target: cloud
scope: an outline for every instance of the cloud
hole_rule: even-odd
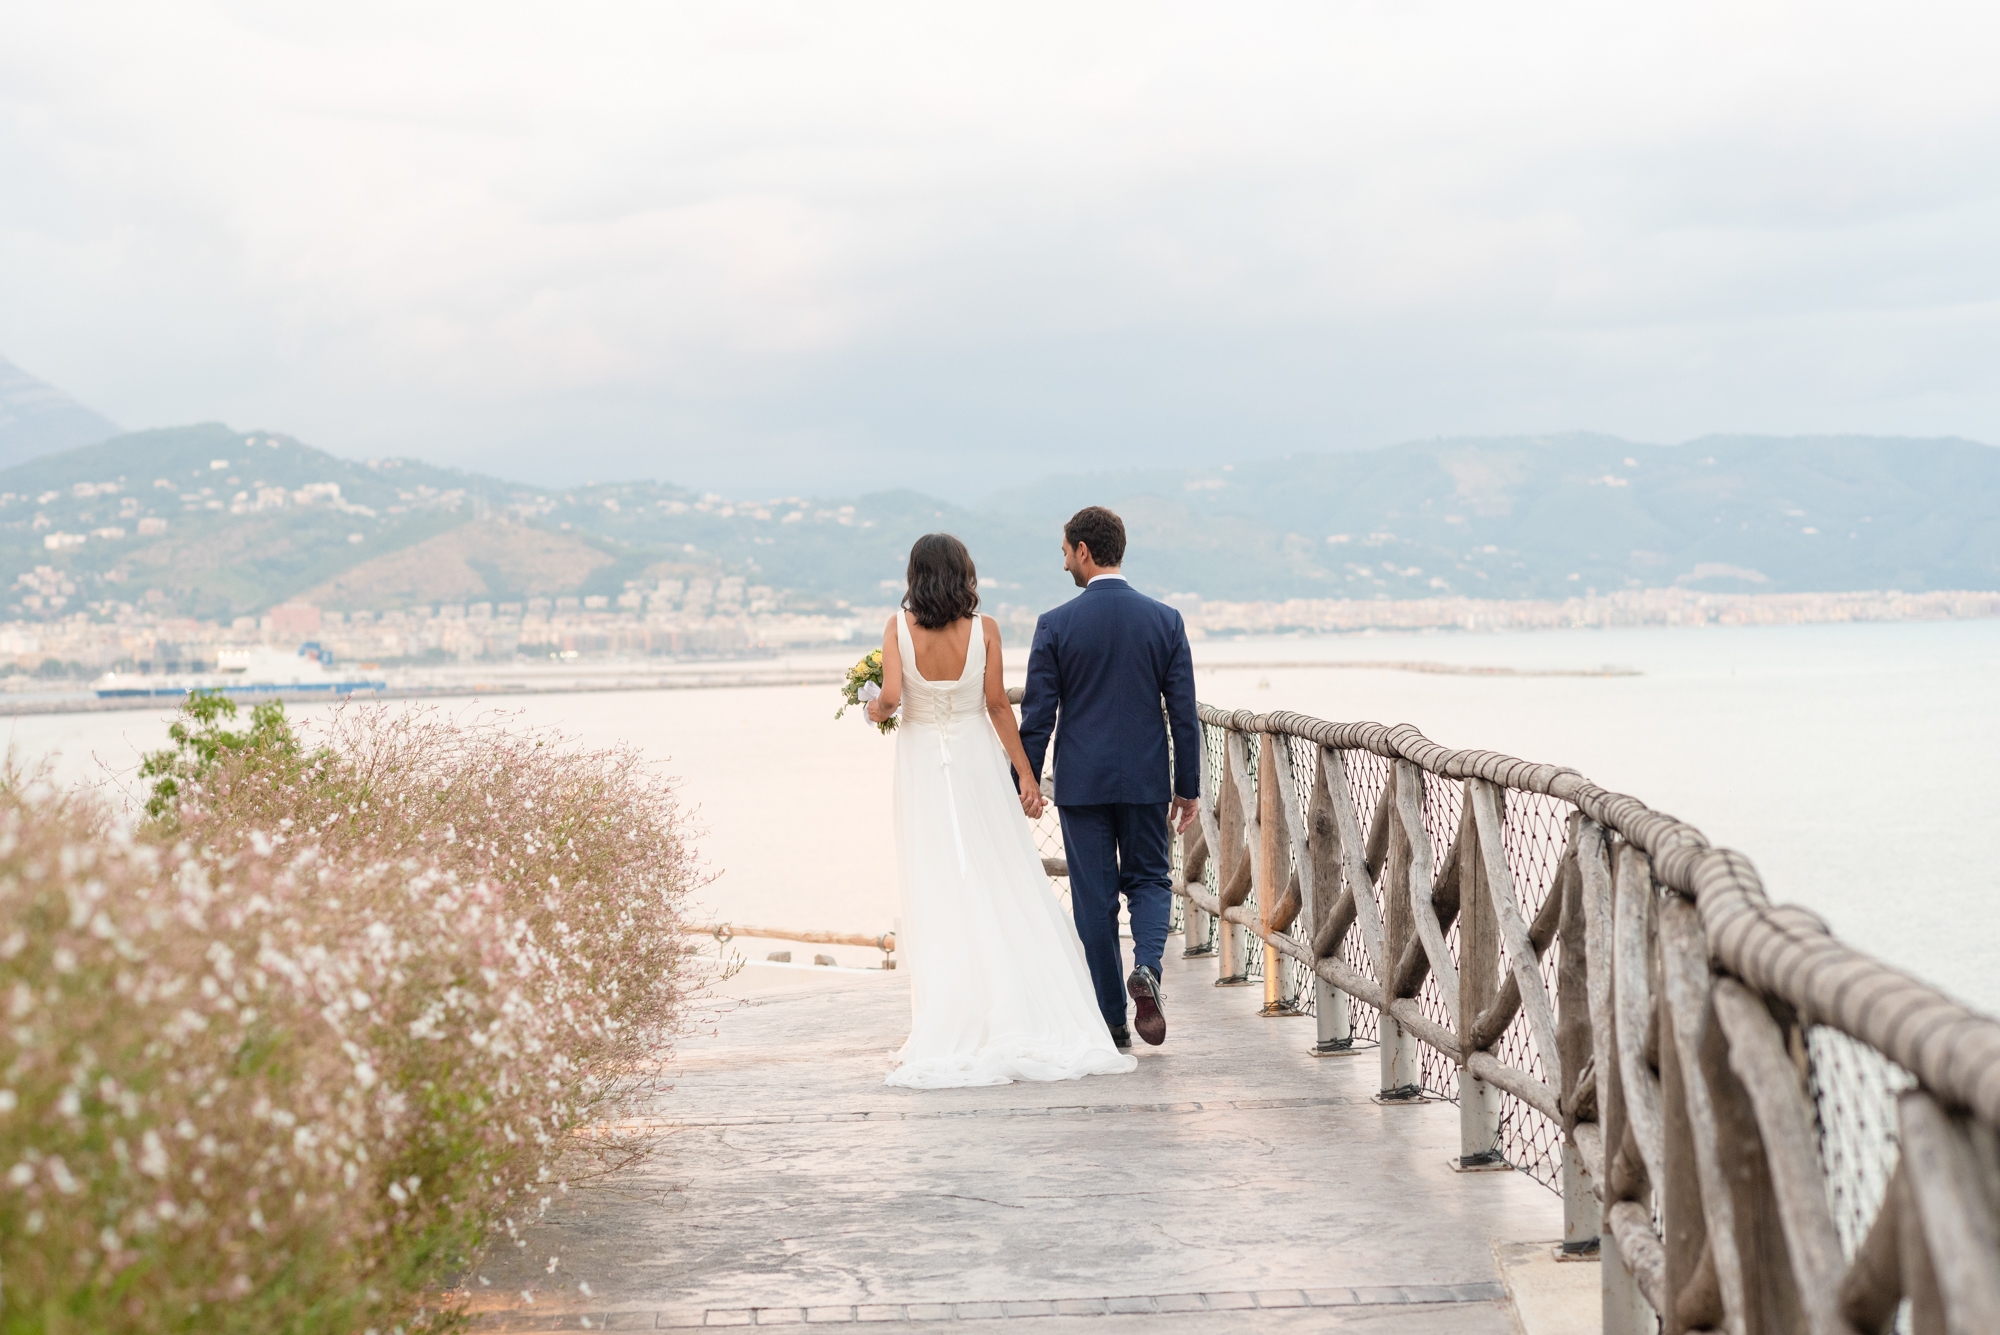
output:
[[[1213,459],[1452,433],[1589,427],[1660,440],[1714,429],[1898,431],[2000,437],[2000,396],[1987,373],[2000,320],[2000,94],[1985,65],[1999,19],[1985,7],[1324,5],[358,5],[70,5],[13,12],[0,73],[0,350],[123,422],[213,419],[291,430],[346,454],[401,452],[550,480],[639,473],[733,488],[905,479],[963,494],[1053,466]]]

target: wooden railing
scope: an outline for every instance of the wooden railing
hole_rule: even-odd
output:
[[[1841,943],[1806,909],[1771,904],[1747,858],[1710,845],[1697,829],[1563,768],[1434,744],[1408,725],[1336,724],[1294,714],[1201,709],[1208,772],[1198,821],[1179,846],[1187,954],[1215,953],[1220,984],[1263,981],[1264,1014],[1316,1013],[1318,1054],[1365,1053],[1374,1038],[1385,1104],[1453,1096],[1460,1106],[1460,1168],[1524,1167],[1563,1193],[1567,1250],[1601,1248],[1606,1335],[1683,1331],[1862,1333],[1892,1329],[1901,1308],[1915,1333],[2000,1331],[2000,1023]]]
[[[695,925],[686,929],[692,934],[712,936],[721,947],[738,937],[789,941],[804,943],[842,945],[873,948],[884,952],[884,969],[895,970],[896,933],[892,931],[873,935],[816,930],[800,930],[751,926],[723,922]]]

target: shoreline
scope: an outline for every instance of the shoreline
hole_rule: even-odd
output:
[[[276,700],[291,705],[432,699],[505,697],[804,686],[838,687],[843,675],[838,669],[824,673],[807,671],[725,674],[711,673],[591,682],[571,680],[543,683],[517,681],[405,686],[346,694],[270,692],[230,698],[251,705]],[[1516,678],[1615,678],[1644,676],[1640,669],[1609,665],[1593,668],[1533,668],[1407,660],[1263,660],[1194,663],[1196,672],[1295,670],[1391,671],[1421,674]],[[79,693],[69,696],[21,700],[0,699],[0,717],[172,710],[180,700],[169,695],[100,697]]]
[[[571,681],[545,684],[483,683],[401,687],[336,696],[320,691],[292,694],[277,690],[252,696],[231,697],[241,703],[256,704],[279,699],[288,705],[364,703],[433,698],[476,698],[815,685],[838,686],[839,676],[814,673],[744,674],[717,680],[708,676],[644,681],[623,680],[597,683]],[[0,700],[0,717],[90,713],[163,711],[177,708],[180,701],[168,696],[100,698],[82,695],[38,700]]]
[[[1302,642],[1357,642],[1382,637],[1418,637],[1466,645],[1485,638],[1588,632],[1803,629],[1807,627],[1921,625],[2000,620],[1995,614],[1691,623],[1528,625],[1471,628],[1449,625],[1374,626],[1328,629],[1296,626],[1191,636],[1196,653],[1194,671],[1367,671],[1499,679],[1619,679],[1645,676],[1641,668],[1620,664],[1523,666],[1416,659],[1302,658],[1282,646]],[[579,671],[579,665],[542,665],[531,659],[497,664],[459,680],[406,681],[383,690],[333,697],[322,691],[236,696],[240,703],[279,699],[289,705],[441,699],[501,699],[546,696],[806,686],[837,687],[845,672],[854,646],[822,645],[780,653],[752,651],[744,657],[653,660],[606,659],[604,671]],[[0,718],[174,710],[181,698],[169,695],[98,698],[85,688],[66,692],[0,692]],[[1269,656],[1240,659],[1207,656],[1203,648],[1222,653],[1259,641]]]

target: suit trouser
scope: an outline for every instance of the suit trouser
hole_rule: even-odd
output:
[[[1151,804],[1108,804],[1059,807],[1074,919],[1085,953],[1097,999],[1109,1027],[1126,1025],[1127,997],[1118,928],[1120,894],[1128,901],[1135,963],[1160,972],[1171,909],[1169,803]]]

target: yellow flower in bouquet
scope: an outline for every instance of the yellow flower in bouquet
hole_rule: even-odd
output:
[[[836,719],[843,717],[849,708],[863,707],[880,693],[883,679],[882,654],[880,648],[870,651],[848,671],[843,687],[844,704],[836,713]],[[874,725],[884,734],[894,731],[899,720],[893,715],[886,720]],[[873,686],[873,691],[864,689]]]

